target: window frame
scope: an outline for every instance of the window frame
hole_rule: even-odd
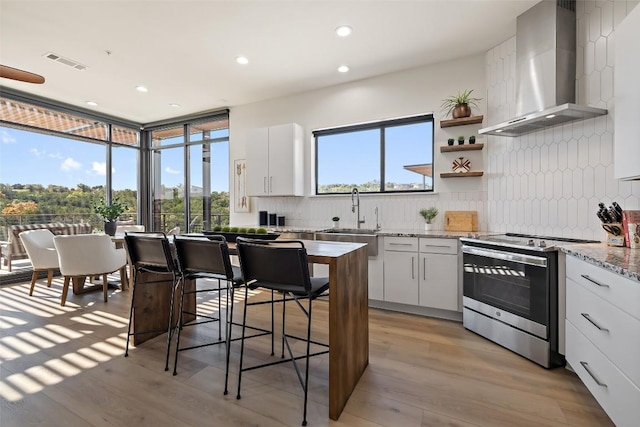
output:
[[[380,130],[380,168],[379,173],[381,191],[362,191],[361,194],[414,194],[435,193],[435,172],[431,177],[433,183],[431,189],[417,190],[385,190],[385,150],[386,138],[384,130],[393,127],[423,123],[432,123],[431,146],[432,170],[435,171],[435,144],[434,140],[435,134],[435,122],[433,113],[424,113],[421,114],[403,117],[336,127],[319,129],[312,132],[314,139],[314,192],[315,196],[328,196],[350,194],[350,192],[342,192],[320,193],[318,191],[319,182],[318,177],[318,137],[343,134],[359,131],[370,130]]]

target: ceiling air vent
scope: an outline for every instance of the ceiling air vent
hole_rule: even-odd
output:
[[[83,71],[87,69],[88,67],[77,62],[60,56],[50,52],[43,55],[43,56],[48,59],[58,62],[73,68],[77,70]]]

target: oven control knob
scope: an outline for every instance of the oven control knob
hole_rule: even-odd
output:
[[[531,239],[527,242],[527,246],[535,246],[535,243],[533,239]]]
[[[547,246],[545,241],[543,240],[540,241],[538,246],[542,248],[545,248]]]

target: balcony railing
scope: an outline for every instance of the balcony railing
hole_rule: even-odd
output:
[[[8,240],[8,227],[12,225],[36,224],[45,223],[89,223],[93,225],[94,232],[101,232],[103,229],[103,222],[96,214],[80,213],[52,213],[50,214],[0,215],[0,240],[4,241]],[[153,231],[161,231],[166,232],[177,226],[185,233],[186,228],[185,223],[185,218],[183,214],[165,213],[161,213],[154,217],[155,226]],[[223,225],[229,223],[229,214],[219,214],[215,213],[211,214],[210,225]],[[193,218],[188,230],[191,232],[202,232],[204,223],[201,216]],[[137,216],[136,212],[129,212],[120,218],[121,221],[136,220]]]

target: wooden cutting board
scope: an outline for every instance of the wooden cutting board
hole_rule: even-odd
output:
[[[445,211],[445,231],[478,231],[478,226],[477,211]]]

